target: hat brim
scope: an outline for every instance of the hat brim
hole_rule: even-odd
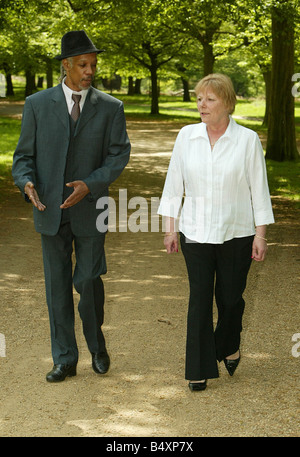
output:
[[[54,57],[54,58],[58,60],[62,60],[66,58],[73,57],[80,55],[88,54],[93,53],[99,54],[100,53],[105,52],[105,50],[91,49],[87,49],[80,51],[81,50],[74,51],[72,54],[71,52],[64,55],[58,55]]]

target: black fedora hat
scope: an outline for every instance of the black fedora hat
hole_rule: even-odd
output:
[[[68,32],[62,37],[61,44],[61,55],[57,55],[55,58],[58,60],[62,60],[66,58],[84,54],[93,53],[100,53],[105,51],[97,49],[93,43],[87,35],[83,29],[79,31],[72,31]]]

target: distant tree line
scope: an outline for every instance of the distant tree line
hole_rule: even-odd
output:
[[[266,103],[264,123],[268,128],[267,157],[280,161],[298,159],[296,143],[294,110],[295,100],[292,91],[294,74],[300,72],[299,55],[299,0],[234,0],[221,2],[216,0],[96,0],[0,0],[0,70],[6,76],[6,95],[13,94],[12,75],[23,74],[26,78],[25,96],[30,95],[41,82],[36,81],[36,75],[45,75],[47,88],[56,83],[52,75],[59,72],[58,64],[53,57],[60,52],[60,41],[63,34],[70,30],[84,29],[97,45],[107,50],[101,56],[101,68],[98,76],[106,90],[120,89],[121,79],[126,79],[129,95],[140,93],[141,81],[145,78],[151,79],[151,114],[159,114],[159,79],[180,81],[183,89],[183,100],[189,100],[191,82],[217,70],[226,73],[230,73],[238,93],[248,92],[245,88],[246,73],[254,88],[258,79],[264,82]]]

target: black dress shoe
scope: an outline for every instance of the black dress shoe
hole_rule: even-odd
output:
[[[189,387],[191,391],[202,391],[206,389],[207,385],[207,380],[200,382],[189,382]]]
[[[46,375],[46,380],[49,382],[59,382],[64,381],[66,377],[76,376],[76,365],[70,365],[56,364],[58,365],[54,365],[52,370]]]
[[[104,374],[108,371],[110,364],[110,359],[108,354],[105,350],[105,352],[98,353],[96,354],[92,354],[92,366],[94,371],[98,374]]]
[[[236,359],[230,360],[225,358],[224,361],[225,366],[227,370],[231,377],[234,373],[240,361],[240,357],[239,357]]]

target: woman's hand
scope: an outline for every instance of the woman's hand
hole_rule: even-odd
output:
[[[164,245],[166,248],[168,254],[175,253],[173,252],[178,252],[178,241],[177,232],[173,232],[175,233],[169,233],[165,234],[164,241]]]
[[[252,250],[252,259],[256,261],[263,261],[265,258],[268,248],[266,240],[255,236],[253,241]]]

